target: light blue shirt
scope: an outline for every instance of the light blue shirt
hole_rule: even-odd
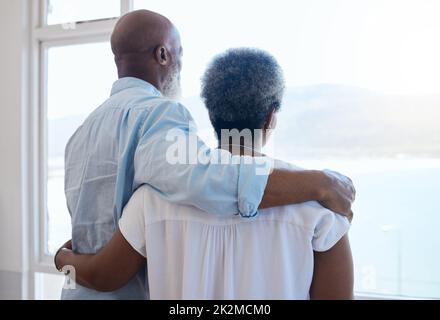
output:
[[[224,151],[210,149],[196,136],[192,118],[188,110],[181,104],[163,97],[157,89],[143,80],[128,77],[120,79],[114,83],[110,98],[90,115],[72,137],[66,147],[65,162],[65,191],[68,207],[72,220],[72,241],[74,250],[81,253],[94,253],[101,249],[111,238],[115,231],[123,209],[136,189],[146,183],[172,203],[191,205],[211,214],[227,215],[240,214],[245,217],[254,216],[261,201],[267,182],[268,175],[260,172],[261,164],[243,157],[239,158],[236,164],[219,164],[214,161],[176,162],[170,161],[170,156],[178,138],[174,139],[172,133],[177,131],[188,138],[195,137],[196,147],[211,159],[217,159],[225,156]],[[124,287],[111,293],[102,293],[79,286],[75,289],[63,289],[62,299],[148,299],[147,269],[141,271]]]

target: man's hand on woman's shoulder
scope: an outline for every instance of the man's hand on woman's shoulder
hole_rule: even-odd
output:
[[[321,171],[322,175],[322,189],[318,200],[321,205],[339,214],[346,216],[351,222],[353,218],[352,205],[354,203],[356,195],[356,191],[352,180],[346,176],[334,171],[329,170]]]
[[[269,177],[263,198],[259,208],[261,209],[292,204],[297,204],[310,201],[317,201],[326,208],[338,214],[345,216],[351,221],[353,218],[352,205],[355,199],[356,192],[353,183],[351,179],[339,173],[329,170],[320,171],[318,170],[305,170],[281,161],[277,161],[272,173]]]

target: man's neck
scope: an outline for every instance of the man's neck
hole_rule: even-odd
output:
[[[161,84],[161,82],[157,76],[154,76],[152,72],[148,72],[144,70],[138,69],[140,70],[135,70],[127,69],[121,66],[118,70],[118,74],[119,78],[130,77],[137,78],[147,82],[155,87],[158,91],[162,92],[163,87]]]

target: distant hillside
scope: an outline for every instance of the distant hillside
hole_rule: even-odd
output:
[[[418,156],[440,156],[440,96],[401,96],[383,95],[356,88],[337,86],[316,86],[299,90],[295,88],[287,90],[283,107],[279,115],[282,120],[278,129],[277,144],[295,149],[294,153],[303,156],[324,155],[380,156],[395,156],[399,155]]]
[[[408,156],[419,157],[440,157],[440,96],[400,96],[384,95],[355,87],[325,84],[313,86],[287,88],[283,105],[278,117],[278,125],[274,137],[277,150],[282,149],[283,153],[298,157],[308,157],[340,156],[361,157],[365,156],[376,157]],[[50,142],[50,156],[63,156],[66,141],[83,121],[84,115],[49,121]],[[199,127],[204,133],[210,135],[212,131],[205,108],[198,97],[185,98],[183,103],[189,108]]]
[[[440,96],[402,96],[384,95],[360,88],[347,86],[322,84],[322,85],[287,88],[282,108],[278,116],[279,120],[274,136],[276,149],[283,148],[283,152],[300,157],[339,156],[372,156],[376,157],[389,156],[440,157]],[[199,98],[193,97],[183,101],[190,109],[199,125],[209,120],[205,109]]]

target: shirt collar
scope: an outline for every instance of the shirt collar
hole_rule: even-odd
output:
[[[160,92],[154,86],[147,82],[138,78],[130,77],[123,77],[125,78],[121,78],[114,83],[111,91],[111,95],[113,95],[124,90],[131,88],[141,88],[147,91],[151,94],[155,96],[162,96]]]

